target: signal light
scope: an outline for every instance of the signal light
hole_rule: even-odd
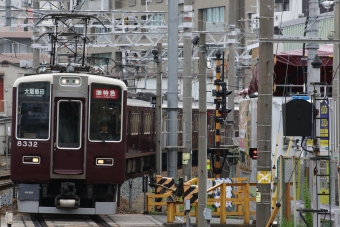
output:
[[[249,148],[249,154],[250,158],[253,158],[251,159],[256,160],[258,156],[257,148]]]

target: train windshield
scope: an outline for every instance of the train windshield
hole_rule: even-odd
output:
[[[50,82],[31,82],[29,83],[23,83],[19,84],[18,89],[17,117],[17,125],[16,132],[17,138],[26,139],[47,139],[49,138],[50,106]]]
[[[89,135],[89,140],[94,141],[121,141],[121,115],[122,95],[122,91],[120,87],[112,85],[100,84],[92,84],[91,87],[90,110]]]

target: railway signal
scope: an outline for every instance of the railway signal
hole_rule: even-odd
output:
[[[220,113],[224,121],[226,119],[226,115],[232,111],[232,110],[227,108],[227,96],[231,94],[232,92],[233,91],[228,91],[226,88],[226,86],[222,86],[223,95],[222,96],[222,104],[221,102],[222,107],[220,109]]]
[[[250,158],[253,158],[251,159],[256,160],[258,156],[257,148],[250,148],[249,150],[249,154]]]

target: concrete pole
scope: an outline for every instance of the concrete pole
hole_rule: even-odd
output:
[[[307,43],[306,47],[308,51],[308,63],[307,68],[308,72],[307,79],[307,95],[313,95],[315,89],[316,95],[319,99],[320,93],[320,86],[314,86],[310,83],[316,82],[320,82],[320,68],[313,68],[311,64],[317,54],[317,50],[319,47],[319,43]],[[318,0],[310,0],[309,5],[309,16],[307,37],[313,38],[318,37],[318,22],[319,8],[319,4]],[[319,209],[320,199],[318,195],[318,191],[317,178],[319,176],[314,176],[312,182],[312,206],[314,210]],[[316,139],[313,145],[314,151],[318,151],[320,146],[319,139],[320,138],[316,138],[316,135],[320,135],[320,120],[316,120],[315,130],[312,137]],[[315,226],[319,226],[318,213],[314,211],[313,216],[313,222]],[[316,161],[316,167],[320,172],[320,162]],[[318,100],[316,103],[316,109],[320,109],[320,104]],[[316,156],[321,154],[319,152],[313,152],[315,157]]]
[[[272,166],[271,161],[272,156],[271,145],[272,119],[272,104],[273,82],[273,73],[274,69],[273,56],[273,43],[268,43],[260,42],[259,47],[259,80],[257,116],[262,116],[257,119],[258,123],[257,134],[258,153],[257,166],[257,175],[261,176],[260,171],[264,174],[269,173],[270,175]],[[261,201],[256,203],[256,210],[261,212],[256,212],[256,226],[261,227],[266,226],[266,224],[270,218],[271,214],[271,186],[270,182],[264,183],[265,182],[259,183],[258,181],[257,186],[258,190],[261,195]],[[265,38],[269,39],[273,38],[274,30],[274,1],[270,0],[262,0],[260,7],[260,38]]]
[[[185,124],[185,147],[182,154],[182,173],[184,181],[189,181],[192,177],[192,123],[192,75],[191,71],[192,59],[192,46],[191,42],[192,34],[192,0],[185,0],[184,5],[184,13],[186,13],[184,17],[184,21],[185,27],[184,27],[183,50],[184,57],[183,60],[183,116]]]
[[[6,0],[6,26],[11,26],[11,0]]]
[[[157,82],[156,89],[156,142],[156,174],[161,176],[162,172],[162,145],[161,147],[162,141],[162,72],[162,43],[158,43],[157,45],[158,51],[157,73],[156,84]]]
[[[340,89],[339,91],[340,83],[339,85],[340,80],[339,71],[340,55],[339,44],[334,42],[333,47],[333,73],[335,73],[336,74],[333,81],[333,91],[332,95],[333,99],[335,102],[335,110],[336,120],[335,124],[331,124],[338,126],[340,122],[340,97],[339,99],[340,93]],[[334,40],[339,40],[340,38],[340,29],[338,25],[339,25],[340,21],[340,2],[338,1],[334,1]],[[338,178],[339,180],[340,178],[340,164],[339,160],[340,156],[340,136],[339,127],[336,127],[335,134],[336,134],[334,138],[335,149],[333,153],[338,152]],[[340,181],[338,180],[338,193],[340,193]]]
[[[40,63],[40,49],[38,48],[33,48],[33,72],[34,74],[36,70]],[[33,20],[35,25],[33,26],[33,37],[36,39],[40,36],[39,28],[36,24],[39,20],[39,15],[35,13],[33,13]],[[39,10],[39,1],[33,1],[33,10],[35,11]],[[37,44],[36,40],[34,40],[33,39],[33,44]]]
[[[234,122],[234,102],[235,80],[236,75],[235,64],[235,45],[237,41],[236,33],[235,31],[235,27],[236,21],[235,16],[236,0],[229,0],[229,40],[232,40],[229,44],[229,51],[228,72],[228,87],[227,91],[228,90],[234,91],[228,96],[228,109],[229,109],[233,110],[227,115],[227,120],[231,122]],[[233,132],[233,125],[231,128]]]
[[[206,227],[206,221],[203,214],[205,207],[206,209],[207,201],[206,193],[207,189],[207,170],[206,166],[207,160],[207,107],[207,93],[206,62],[206,51],[205,47],[206,39],[206,35],[203,33],[201,33],[199,43],[199,136],[198,153],[199,157],[198,162],[198,186],[199,190],[198,197],[198,227]]]
[[[168,115],[169,119],[168,124],[168,152],[167,159],[168,163],[167,168],[167,176],[175,179],[175,182],[177,182],[177,159],[178,141],[177,137],[178,99],[178,0],[172,0],[168,2],[168,48],[168,57],[168,90],[167,94],[168,100]]]
[[[317,49],[319,48],[319,44],[317,43],[307,43],[306,48],[308,51],[308,63],[307,68],[308,72],[307,81],[307,95],[312,95],[312,94],[314,90],[314,86],[309,83],[313,82],[319,82],[320,80],[320,74],[316,74],[318,73],[313,69],[311,64],[315,57],[317,53]],[[309,17],[308,26],[307,37],[309,38],[313,38],[318,37],[318,25],[319,5],[318,0],[310,0],[309,9]],[[320,92],[319,87],[315,87],[319,90],[318,94]]]

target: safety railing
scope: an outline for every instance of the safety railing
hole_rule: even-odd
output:
[[[244,221],[244,224],[250,224],[250,215],[255,215],[257,211],[251,211],[250,202],[257,200],[251,196],[250,191],[250,186],[256,186],[256,183],[243,182],[249,180],[246,178],[232,178],[233,183],[224,183],[218,184],[208,189],[206,194],[210,193],[210,192],[214,193],[217,188],[220,192],[220,198],[209,198],[207,195],[207,206],[212,206],[219,201],[220,207],[215,209],[212,213],[212,217],[220,217],[220,224],[226,224],[226,216],[234,216],[243,217]],[[185,201],[172,201],[170,202],[166,201],[168,197],[172,195],[173,192],[170,191],[163,194],[147,194],[147,211],[151,212],[154,206],[166,206],[167,210],[167,222],[170,223],[174,222],[176,216],[185,216],[185,213],[183,209]],[[195,216],[198,221],[198,209],[197,202],[190,205],[193,205],[189,216]],[[221,196],[226,195],[226,191],[228,186],[233,187],[233,198],[227,198],[227,196]],[[234,208],[233,211],[227,211],[227,202],[231,202]],[[192,184],[198,184],[198,179],[196,178],[189,181]]]

